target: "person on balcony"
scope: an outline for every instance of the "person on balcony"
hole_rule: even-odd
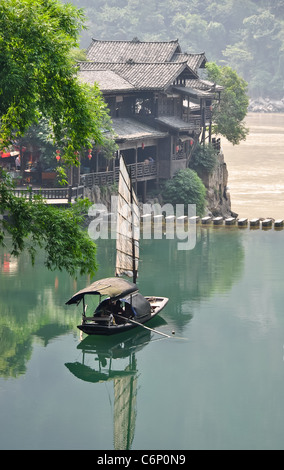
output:
[[[21,168],[21,164],[20,155],[18,155],[15,161],[16,170],[20,170]]]

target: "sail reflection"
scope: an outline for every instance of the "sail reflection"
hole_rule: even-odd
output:
[[[82,351],[82,360],[71,363],[65,363],[66,367],[74,376],[83,381],[91,383],[113,382],[114,399],[113,416],[113,426],[114,450],[130,450],[134,439],[137,410],[138,371],[136,353],[141,350],[151,341],[165,339],[163,338],[153,339],[153,332],[138,327],[137,330],[113,337],[103,337],[87,336],[76,348]],[[158,318],[155,322],[155,327],[159,326],[166,323],[162,318]],[[95,356],[95,367],[88,364],[89,356]]]

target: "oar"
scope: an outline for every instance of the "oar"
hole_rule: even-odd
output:
[[[141,323],[135,321],[129,318],[127,318],[121,315],[114,314],[114,316],[122,319],[127,321],[128,322],[135,324],[142,327],[146,329],[154,332],[163,336],[170,338],[172,338],[172,336],[166,334],[152,328],[148,327]]]

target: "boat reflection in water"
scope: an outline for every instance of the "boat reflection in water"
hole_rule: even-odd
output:
[[[114,436],[114,450],[130,450],[132,445],[135,432],[135,426],[137,410],[136,402],[138,383],[138,373],[136,353],[144,348],[152,340],[153,332],[141,328],[137,328],[134,333],[133,331],[116,336],[105,337],[87,336],[76,348],[82,351],[82,362],[66,363],[65,365],[72,374],[79,379],[91,383],[108,382],[112,381],[114,389],[114,409],[113,416],[114,424],[113,428]],[[86,364],[89,355],[95,356],[96,368]],[[161,318],[157,317],[154,328],[167,323]],[[126,364],[122,369],[121,365],[121,360],[125,360]],[[154,340],[160,340],[165,338],[158,338]]]

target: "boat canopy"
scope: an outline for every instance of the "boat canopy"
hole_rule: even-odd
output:
[[[135,320],[137,320],[141,317],[143,317],[151,314],[151,306],[149,302],[143,295],[138,292],[135,293],[135,294],[131,296],[131,299],[122,299],[129,303],[134,311],[135,315]]]
[[[107,278],[100,280],[96,281],[87,287],[79,291],[70,298],[66,303],[67,305],[74,304],[78,304],[82,299],[86,295],[105,295],[115,299],[116,298],[124,297],[130,294],[138,291],[136,284],[122,278],[116,277],[111,278]]]

